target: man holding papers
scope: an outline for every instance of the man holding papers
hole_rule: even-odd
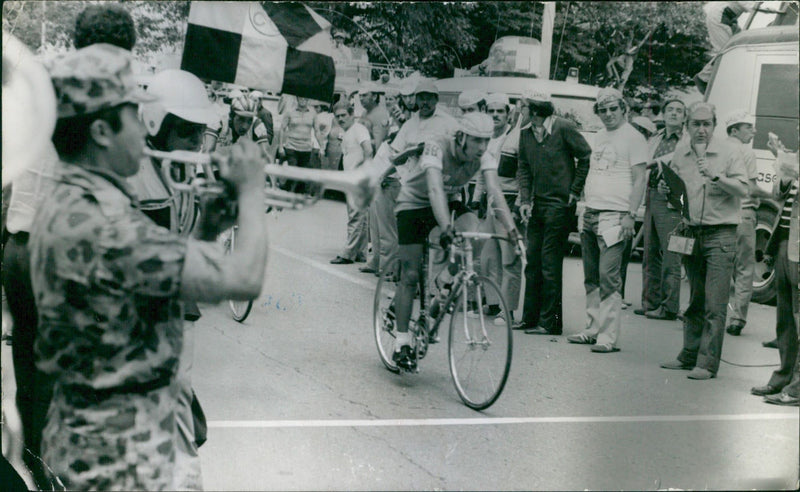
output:
[[[643,199],[645,184],[645,165],[649,157],[646,139],[628,123],[626,118],[627,108],[621,93],[614,88],[605,88],[598,93],[595,110],[606,128],[598,133],[590,160],[590,167],[584,190],[586,203],[581,234],[582,258],[584,267],[588,323],[583,332],[567,337],[571,343],[592,344],[592,352],[601,353],[617,352],[622,302],[621,262],[623,252],[634,234],[634,215]]]
[[[648,166],[649,170],[645,202],[646,206],[644,221],[644,243],[642,303],[641,308],[634,310],[634,314],[645,315],[650,319],[672,320],[676,319],[680,300],[681,256],[677,253],[669,252],[667,247],[670,234],[680,222],[682,211],[671,202],[673,191],[668,193],[664,169],[669,167],[676,146],[683,137],[683,128],[685,117],[685,105],[680,99],[670,99],[664,103],[662,112],[665,122],[665,127],[652,136],[648,142],[651,158]]]

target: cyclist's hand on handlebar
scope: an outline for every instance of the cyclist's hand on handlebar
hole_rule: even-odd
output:
[[[443,250],[448,250],[450,246],[453,242],[455,238],[455,230],[452,225],[449,225],[441,234],[439,239],[439,243]]]

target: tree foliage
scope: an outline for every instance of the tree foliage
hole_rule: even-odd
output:
[[[34,51],[61,51],[73,47],[73,41],[75,22],[79,13],[89,4],[101,4],[105,2],[85,1],[11,1],[3,2],[3,29],[15,35]],[[189,9],[189,1],[131,1],[121,3],[131,14],[136,25],[137,37],[134,53],[141,56],[148,57],[158,53],[182,50]]]
[[[310,7],[350,35],[350,43],[365,48],[373,62],[412,67],[429,76],[441,76],[457,66],[459,58],[474,51],[478,44],[468,14],[477,7],[470,3],[410,2],[360,2],[356,3],[334,2],[308,2]]]
[[[366,49],[371,61],[416,69],[429,76],[450,77],[454,68],[470,68],[487,58],[492,43],[500,37],[512,35],[541,38],[543,2],[377,2],[308,2],[309,6],[351,36],[347,44]],[[628,88],[650,86],[656,89],[687,85],[706,62],[707,43],[701,2],[557,2],[550,75],[557,79],[564,79],[570,67],[578,67],[582,83],[605,86],[613,84],[606,67],[609,61],[623,53],[631,40],[636,45],[652,29],[652,34],[635,57]],[[34,50],[40,49],[43,29],[46,45],[60,49],[71,48],[75,17],[90,1],[8,1],[3,3],[3,28],[13,33]],[[178,1],[127,1],[122,4],[129,9],[137,25],[137,43],[134,52],[146,58],[158,53],[182,50],[190,2]]]

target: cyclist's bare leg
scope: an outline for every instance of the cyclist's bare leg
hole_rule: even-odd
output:
[[[412,336],[409,332],[409,327],[416,288],[422,276],[421,272],[424,253],[422,243],[412,245],[399,245],[399,256],[401,277],[396,289],[394,301],[395,305],[396,325],[397,331],[392,359],[399,368],[408,371],[413,371],[416,367],[416,349],[414,349]]]
[[[414,244],[410,245],[399,245],[399,260],[401,264],[401,277],[396,289],[395,300],[396,327],[398,332],[403,333],[408,332],[410,320],[413,308],[413,302],[416,290],[422,275],[423,248],[423,244]]]

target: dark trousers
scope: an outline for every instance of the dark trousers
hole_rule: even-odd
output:
[[[798,310],[798,264],[790,261],[787,254],[788,241],[784,239],[779,243],[778,254],[776,258],[775,269],[777,288],[777,309],[776,336],[780,357],[780,366],[772,375],[768,384],[781,388],[790,383],[798,354],[798,337],[800,336],[794,315]]]
[[[552,332],[560,333],[563,327],[562,304],[562,290],[563,260],[567,245],[569,217],[574,211],[574,207],[560,205],[535,205],[528,226],[527,265],[525,271],[526,285],[522,321],[529,326],[541,326]]]
[[[33,478],[41,488],[48,488],[49,484],[39,459],[43,428],[46,423],[46,416],[52,395],[53,382],[51,377],[37,370],[35,366],[34,350],[37,322],[37,313],[31,283],[27,233],[11,234],[4,250],[2,279],[13,324],[12,331],[12,356],[17,387],[16,402],[21,419],[24,436],[25,451],[23,457],[26,466],[31,470]]]
[[[314,167],[311,158],[312,151],[304,152],[286,148],[285,153],[288,164],[290,166],[305,168],[310,168]],[[298,193],[305,193],[307,187],[312,186],[302,181],[298,181],[288,180],[283,187],[284,189]]]
[[[722,349],[728,299],[736,248],[736,225],[729,226],[705,226],[695,229],[695,242],[693,254],[685,257],[685,264],[690,283],[690,303],[684,314],[684,346],[677,359],[685,364],[705,369],[714,374],[718,371]]]
[[[662,306],[665,312],[676,314],[679,310],[681,281],[681,255],[668,251],[669,235],[681,221],[679,211],[667,207],[667,199],[654,189],[649,188],[644,221],[644,245],[642,307],[647,311],[655,310]]]

